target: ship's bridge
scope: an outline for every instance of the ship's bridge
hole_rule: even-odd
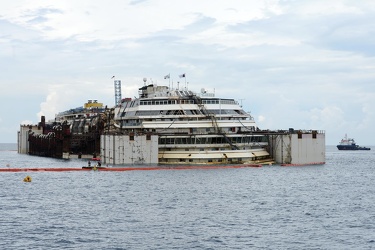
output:
[[[188,88],[176,89],[172,89],[167,86],[158,86],[154,84],[152,84],[139,88],[139,97],[142,98],[166,97],[189,97],[193,96],[206,97],[214,97],[215,95],[214,93],[210,93],[203,88],[202,88],[200,93],[194,93],[193,91],[186,89]]]
[[[168,96],[170,89],[169,91],[169,87],[165,86],[157,86],[153,84],[151,84],[147,86],[143,86],[143,87],[139,89],[139,97],[142,98],[163,97]]]

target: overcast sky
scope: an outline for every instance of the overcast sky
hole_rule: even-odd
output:
[[[41,1],[12,0],[0,2],[0,95],[1,99],[0,126],[0,142],[17,142],[17,134],[20,124],[36,124],[44,114],[47,120],[52,119],[57,112],[81,106],[89,99],[95,99],[111,107],[116,102],[112,75],[122,82],[122,97],[138,97],[138,88],[143,86],[142,78],[147,77],[148,82],[160,85],[169,84],[163,77],[169,73],[175,87],[178,81],[187,82],[189,89],[198,92],[203,88],[215,92],[217,97],[234,98],[241,103],[246,111],[250,112],[261,129],[314,129],[326,131],[326,145],[336,145],[346,133],[362,145],[375,145],[375,1],[371,0],[205,0],[178,1],[174,0],[81,0]],[[179,79],[178,75],[186,73],[186,79]]]

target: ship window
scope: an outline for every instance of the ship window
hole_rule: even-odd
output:
[[[146,140],[151,140],[151,135],[149,134],[146,135]]]
[[[298,133],[298,139],[302,139],[302,133]]]
[[[134,141],[134,135],[132,133],[129,137],[130,142],[131,141]]]

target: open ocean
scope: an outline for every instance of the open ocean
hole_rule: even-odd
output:
[[[375,147],[370,151],[338,151],[335,146],[327,146],[325,165],[296,167],[266,166],[258,168],[173,170],[110,172],[90,171],[84,172],[0,172],[0,249],[278,249],[375,249]],[[62,160],[17,154],[16,144],[0,144],[0,168],[11,167],[80,167],[88,163],[82,160]],[[22,181],[28,174],[33,178],[29,184]]]

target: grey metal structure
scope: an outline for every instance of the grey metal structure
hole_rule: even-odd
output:
[[[121,102],[122,97],[121,94],[121,80],[114,80],[115,97],[115,106],[119,105]]]

